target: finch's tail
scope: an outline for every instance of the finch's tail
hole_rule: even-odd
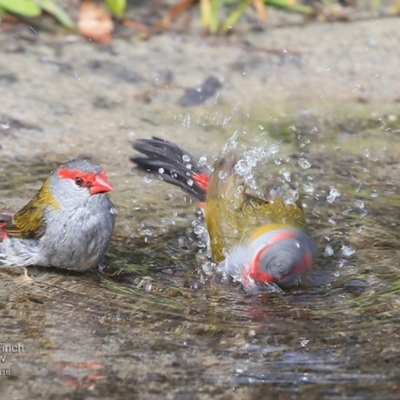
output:
[[[138,139],[133,144],[133,148],[147,157],[132,157],[129,159],[141,169],[158,176],[159,179],[179,187],[190,194],[201,202],[206,201],[208,186],[211,173],[206,165],[201,164],[199,160],[189,153],[181,149],[176,145],[161,138],[153,137],[150,139]]]

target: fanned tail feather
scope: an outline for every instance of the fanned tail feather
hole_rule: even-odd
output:
[[[159,179],[179,187],[201,202],[206,201],[209,180],[211,173],[207,166],[201,164],[198,159],[189,153],[183,150],[173,143],[157,137],[153,137],[150,139],[138,139],[133,144],[133,148],[147,157],[132,157],[129,159],[141,169],[158,176]]]

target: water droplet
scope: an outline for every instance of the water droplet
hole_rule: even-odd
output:
[[[303,158],[299,158],[298,163],[299,166],[304,169],[307,169],[311,167],[311,164],[307,159]]]
[[[347,257],[348,257],[355,253],[357,251],[351,246],[343,245],[341,248],[342,254]]]
[[[190,156],[187,154],[183,154],[182,156],[182,160],[187,163],[188,162],[190,162]]]
[[[332,246],[330,244],[326,245],[326,246],[324,250],[325,255],[328,256],[332,256],[334,253]]]
[[[315,189],[315,184],[311,183],[308,183],[308,182],[304,184],[303,187],[304,192],[311,195],[315,193],[316,187]]]
[[[240,159],[235,165],[235,170],[238,174],[242,176],[246,176],[251,170],[248,165],[246,161],[244,159]]]
[[[202,264],[202,269],[205,274],[209,276],[211,276],[214,272],[216,265],[216,264],[208,260]]]
[[[222,180],[224,180],[227,176],[227,172],[225,171],[220,171],[218,174],[218,178]]]
[[[282,171],[282,175],[283,175],[286,181],[287,182],[291,182],[291,173],[288,171]]]
[[[111,207],[110,209],[110,213],[114,215],[118,214],[117,213],[117,209],[115,207]]]
[[[309,377],[308,377],[306,372],[302,378],[301,376],[301,381],[304,382],[308,382],[309,381]]]
[[[360,209],[364,209],[365,207],[364,202],[361,200],[355,200],[353,204],[358,208]]]
[[[143,177],[143,182],[148,183],[152,182],[152,179],[146,176]]]
[[[159,174],[163,174],[165,172],[164,168],[160,167],[158,170]]]
[[[309,342],[309,340],[305,338],[301,338],[301,342],[300,342],[302,347],[306,347],[306,346]]]
[[[191,123],[191,117],[190,113],[189,113],[185,115],[183,120],[182,125],[186,127],[189,127]]]
[[[207,163],[207,158],[203,156],[199,158],[199,165],[203,166],[204,165]]]
[[[338,268],[343,268],[345,265],[345,261],[343,260],[339,260],[338,265],[337,264]],[[340,276],[340,273],[338,273],[338,276]]]
[[[374,198],[378,197],[379,194],[378,193],[376,190],[373,190],[371,194],[369,195]]]
[[[328,203],[332,203],[334,202],[336,198],[341,196],[341,193],[335,188],[331,188],[329,193],[326,199]]]
[[[194,181],[192,179],[188,179],[187,181],[187,185],[191,187],[192,185],[193,187]]]
[[[343,215],[347,215],[352,211],[354,210],[350,207],[347,207],[345,211],[342,212]]]
[[[285,192],[284,199],[283,197],[285,204],[292,204],[296,203],[300,196],[297,190],[288,190]]]

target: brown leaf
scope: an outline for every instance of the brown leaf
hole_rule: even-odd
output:
[[[99,4],[97,4],[91,1],[83,1],[80,7],[80,10],[78,23],[78,27],[80,34],[88,38],[101,43],[110,43],[112,40],[112,33],[114,29],[114,24],[109,13]]]
[[[259,19],[262,21],[266,21],[267,17],[266,8],[264,3],[263,0],[253,0],[253,4]]]
[[[184,12],[193,4],[195,0],[181,0],[174,6],[173,6],[163,18],[163,19],[155,24],[154,28],[158,30],[159,29],[168,29],[171,24],[171,22]]]

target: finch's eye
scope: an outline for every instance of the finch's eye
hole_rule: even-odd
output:
[[[79,177],[76,177],[75,180],[75,184],[78,186],[82,186],[84,182],[83,178]]]

